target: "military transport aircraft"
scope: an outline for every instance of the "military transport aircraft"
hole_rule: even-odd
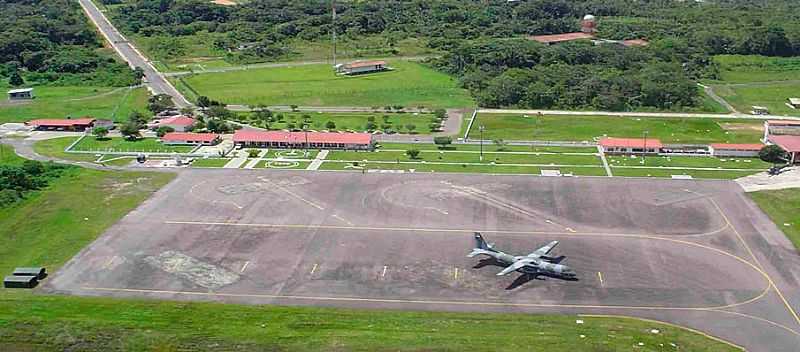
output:
[[[567,279],[576,279],[576,272],[567,266],[558,263],[558,258],[547,256],[558,243],[558,241],[553,241],[531,253],[526,256],[516,256],[505,253],[495,249],[494,245],[486,242],[480,233],[476,232],[475,237],[476,247],[466,256],[471,258],[480,255],[485,255],[493,259],[499,263],[508,266],[496,275],[503,276],[515,271],[535,276],[540,275],[546,275],[555,276]]]

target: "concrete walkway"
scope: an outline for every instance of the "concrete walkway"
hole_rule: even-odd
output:
[[[791,188],[800,188],[800,167],[796,166],[778,175],[772,176],[764,172],[740,178],[735,180],[746,192],[753,192],[765,190],[777,190]]]
[[[613,174],[605,156],[605,155],[601,146],[597,146],[598,153],[600,157],[607,174],[608,177],[613,177]]]
[[[328,150],[321,150],[317,155],[315,158],[306,169],[307,170],[318,170],[321,165],[326,158],[329,152]]]
[[[243,164],[247,162],[248,158],[248,153],[245,151],[241,150],[234,153],[236,153],[236,157],[230,160],[223,168],[240,168]]]

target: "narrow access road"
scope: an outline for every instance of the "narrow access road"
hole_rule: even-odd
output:
[[[97,28],[98,30],[119,55],[133,68],[140,67],[144,70],[146,85],[153,94],[167,94],[171,96],[173,101],[178,108],[189,107],[194,106],[174,87],[167,80],[149,61],[145,56],[116,29],[99,9],[91,0],[78,0],[87,16]]]

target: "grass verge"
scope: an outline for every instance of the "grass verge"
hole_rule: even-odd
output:
[[[800,249],[800,213],[796,210],[800,209],[800,188],[794,188],[796,189],[772,190],[747,193],[759,206],[786,235],[791,241],[797,249]]]
[[[36,98],[30,101],[9,102],[5,101],[0,101],[0,123],[13,122],[23,122],[34,119],[45,118],[58,118],[90,116],[102,119],[111,119],[117,121],[124,121],[133,110],[148,114],[146,107],[149,94],[145,88],[136,88],[132,90],[125,88],[95,87],[73,87],[41,86],[35,88],[34,94]]]

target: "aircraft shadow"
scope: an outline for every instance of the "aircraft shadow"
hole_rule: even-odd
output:
[[[567,281],[579,281],[579,278],[566,278],[556,275],[544,273],[531,274],[521,273],[505,290],[513,290],[533,280],[546,280],[549,278]],[[505,265],[492,258],[487,258],[479,261],[473,268],[478,269],[488,266],[505,267]],[[567,257],[561,256],[552,261],[554,263],[558,263],[562,261]]]

